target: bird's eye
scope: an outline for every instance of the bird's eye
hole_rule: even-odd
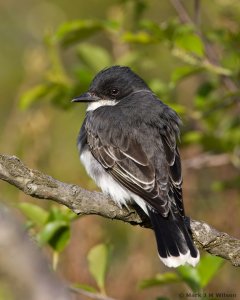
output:
[[[113,88],[111,91],[111,95],[114,96],[118,95],[119,91],[117,88]]]

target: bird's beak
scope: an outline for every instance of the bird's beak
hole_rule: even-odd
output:
[[[91,92],[87,92],[77,97],[70,101],[73,102],[92,102],[102,100],[99,97],[94,94],[90,93]]]

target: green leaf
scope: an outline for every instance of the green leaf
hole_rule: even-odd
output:
[[[90,272],[96,281],[97,284],[101,292],[105,292],[105,278],[108,264],[109,254],[109,247],[105,244],[98,244],[90,250],[87,257],[88,261],[89,267]]]
[[[124,33],[122,37],[122,40],[125,42],[131,43],[146,44],[156,43],[157,41],[157,39],[156,39],[148,33],[144,31],[140,31],[136,33],[128,32]]]
[[[204,288],[212,279],[217,273],[220,268],[223,264],[224,260],[220,258],[215,256],[209,255],[204,255],[206,256],[202,256],[200,261],[198,265],[194,268],[190,266],[182,266],[177,269],[177,272],[193,291],[198,291]]]
[[[59,229],[53,237],[49,242],[49,244],[56,252],[60,252],[63,251],[68,244],[70,240],[71,235],[70,228],[69,226],[65,226],[67,227],[63,227],[59,228]]]
[[[157,274],[155,277],[148,279],[143,280],[140,284],[140,288],[142,288],[142,289],[151,287],[156,286],[169,284],[176,283],[181,281],[181,278],[175,273],[169,272],[167,273],[161,274]]]
[[[41,84],[41,85],[34,86],[33,88],[29,89],[24,93],[21,95],[19,103],[19,107],[24,110],[30,107],[34,102],[38,101],[49,93],[50,89],[49,85],[45,84]]]
[[[184,134],[182,139],[184,143],[189,144],[195,144],[200,143],[202,139],[203,133],[199,131],[190,131]]]
[[[200,276],[197,269],[187,265],[183,266],[181,266],[177,268],[177,272],[182,280],[195,292],[200,290],[201,288],[201,281]]]
[[[147,20],[143,20],[140,22],[141,28],[145,29],[148,33],[150,33],[152,37],[153,37],[158,41],[162,42],[167,41],[172,41],[175,35],[176,31],[178,31],[181,24],[175,19],[170,19],[166,22],[163,22],[159,27],[159,23],[153,21]]]
[[[67,87],[63,85],[59,84],[59,85],[57,84],[53,86],[52,91],[50,96],[49,94],[49,101],[56,106],[61,107],[59,108],[65,109],[69,108],[71,105],[70,101],[69,101],[71,98],[71,90]]]
[[[200,284],[203,289],[213,278],[217,273],[219,269],[220,269],[224,262],[224,260],[218,257],[210,255],[206,255],[201,258],[200,262],[197,267],[197,270],[199,274],[200,280]]]
[[[185,65],[187,66],[178,67],[180,68],[175,68],[172,74],[171,80],[175,83],[190,76],[199,72],[202,71],[202,68],[198,67],[191,66]]]
[[[65,46],[68,46],[74,43],[79,42],[95,34],[103,29],[104,29],[104,25],[102,22],[93,20],[75,20],[77,21],[68,22],[62,25],[56,33],[53,39],[58,42]]]
[[[83,290],[95,293],[97,293],[97,290],[92,286],[85,284],[76,283],[71,286],[74,288],[76,288],[83,289]]]
[[[175,37],[175,42],[176,46],[182,49],[193,53],[199,56],[199,57],[203,57],[204,55],[204,46],[202,41],[199,36],[195,33],[191,27],[187,26],[181,26],[178,31]]]
[[[100,21],[102,22],[102,27],[103,25],[104,29],[107,29],[111,31],[112,29],[112,31],[116,31],[118,33],[121,28],[121,25],[119,21],[115,20],[102,20],[104,21]]]
[[[55,251],[59,252],[63,250],[66,246],[70,239],[70,230],[68,222],[56,220],[58,221],[56,221],[50,222],[46,224],[42,231],[38,234],[38,240],[41,246],[42,245],[48,243]]]
[[[206,97],[217,87],[215,86],[214,86],[212,82],[206,81],[204,82],[200,85],[200,86],[197,91],[197,94],[202,97]]]
[[[25,203],[20,203],[18,206],[24,215],[35,224],[42,226],[45,224],[48,217],[48,212],[39,206],[31,203],[23,202]]]
[[[199,110],[203,111],[205,110],[209,110],[209,108],[214,99],[215,98],[211,99],[211,97],[212,97],[215,90],[216,90],[216,87],[212,82],[206,81],[202,83],[197,90],[197,92],[194,100],[196,108]]]
[[[59,221],[67,222],[67,224],[77,218],[77,215],[70,210],[69,208],[65,207],[61,207],[53,205],[50,209],[49,212],[48,222]]]
[[[102,69],[112,64],[112,61],[110,56],[108,52],[103,48],[98,46],[85,43],[86,44],[81,44],[78,48],[78,54],[81,60],[89,67],[95,72],[97,72]]]

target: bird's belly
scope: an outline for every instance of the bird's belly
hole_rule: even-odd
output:
[[[148,214],[146,206],[145,201],[121,185],[116,181],[107,172],[101,165],[93,156],[88,149],[83,149],[82,154],[81,152],[80,158],[88,174],[96,183],[101,189],[104,193],[110,195],[113,200],[121,207],[124,206],[128,207],[128,203],[135,202]]]

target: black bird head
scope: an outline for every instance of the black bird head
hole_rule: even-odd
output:
[[[94,102],[104,100],[119,101],[132,93],[142,90],[149,90],[149,89],[146,83],[128,67],[122,66],[113,66],[103,70],[98,73],[93,80],[87,92],[72,100],[74,102]]]

